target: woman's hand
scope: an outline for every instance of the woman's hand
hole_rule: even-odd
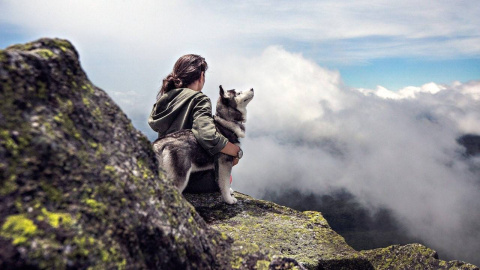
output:
[[[221,150],[222,153],[235,157],[237,157],[239,150],[240,152],[240,147],[236,146],[238,145],[233,144],[230,142],[228,142],[226,146]]]
[[[236,145],[229,142],[228,142],[226,146],[221,150],[222,153],[235,157],[232,163],[233,163],[233,166],[237,165],[239,161],[238,154],[241,148]]]

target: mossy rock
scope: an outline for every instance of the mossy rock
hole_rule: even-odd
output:
[[[192,204],[209,225],[234,240],[232,248],[233,255],[231,263],[232,269],[252,269],[264,262],[270,262],[275,259],[284,258],[292,259],[292,267],[296,267],[293,262],[298,262],[308,269],[373,269],[369,261],[363,255],[347,245],[343,238],[330,228],[327,222],[319,212],[310,211],[301,212],[269,202],[255,199],[247,195],[236,192],[235,196],[238,200],[237,205],[228,205],[224,203],[219,193],[203,194],[185,194],[185,196]],[[251,262],[259,258],[261,259],[254,264]]]
[[[433,270],[441,269],[458,270],[480,270],[477,266],[460,261],[448,261],[440,260],[437,253],[433,250],[420,244],[410,244],[406,245],[395,245],[384,248],[364,251],[360,252],[365,256],[366,256],[375,268],[379,270],[396,269],[403,269],[407,270],[410,269]]]
[[[413,245],[358,252],[347,245],[342,237],[333,231],[319,212],[300,212],[236,192],[238,205],[226,205],[218,193],[206,194],[185,194],[187,201],[159,171],[155,155],[147,138],[133,127],[132,123],[106,93],[92,84],[80,66],[78,53],[69,41],[58,39],[41,39],[27,44],[11,46],[0,53],[0,269],[305,269],[479,269],[471,265],[456,261],[447,262],[439,260],[435,252],[425,247]]]
[[[23,45],[14,45],[0,52],[0,269],[22,268],[49,269],[227,269],[230,243],[218,232],[208,227],[194,209],[159,172],[154,153],[147,138],[133,127],[131,122],[105,92],[91,84],[80,65],[77,52],[69,41],[58,39],[42,39]]]

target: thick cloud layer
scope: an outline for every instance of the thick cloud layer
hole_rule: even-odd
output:
[[[480,81],[473,81],[465,84],[439,85],[432,83],[419,87],[409,87],[395,93],[381,87],[374,90],[346,88],[337,72],[325,69],[299,55],[292,54],[278,47],[269,47],[259,57],[247,59],[226,59],[225,65],[235,66],[235,71],[215,72],[213,80],[223,82],[226,88],[248,89],[255,88],[255,97],[248,107],[247,138],[243,141],[245,157],[234,172],[234,188],[260,197],[265,190],[286,189],[290,187],[323,195],[333,189],[344,188],[356,196],[366,205],[372,208],[384,207],[392,209],[413,236],[419,237],[438,249],[446,249],[450,255],[471,260],[480,250],[480,235],[471,233],[480,230],[478,211],[480,204],[480,176],[469,169],[473,165],[480,166],[480,159],[465,159],[461,154],[465,151],[456,141],[458,137],[466,133],[480,133]]]

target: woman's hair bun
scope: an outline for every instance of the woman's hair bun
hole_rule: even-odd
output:
[[[201,74],[207,70],[208,66],[204,58],[198,55],[193,54],[189,54],[183,56],[178,59],[174,66],[173,70],[163,81],[162,87],[157,95],[157,99],[163,94],[173,89],[178,88],[186,87],[190,84],[196,80],[200,79]]]
[[[175,87],[176,88],[180,88],[184,85],[183,84],[182,80],[176,77],[174,77],[173,80]]]

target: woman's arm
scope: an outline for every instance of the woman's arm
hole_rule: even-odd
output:
[[[203,94],[197,96],[197,100],[194,106],[193,111],[193,122],[192,131],[199,144],[212,156],[222,151],[226,146],[228,141],[221,133],[217,132],[214,121],[212,115],[211,103],[208,97]]]
[[[220,151],[223,153],[235,157],[233,161],[233,166],[237,165],[239,161],[239,158],[237,158],[238,153],[240,149],[238,146],[230,142],[228,142],[225,147]]]
[[[223,153],[232,156],[236,157],[240,149],[238,146],[230,142],[228,142],[225,147],[220,151]]]
[[[193,124],[192,131],[198,142],[204,149],[212,155],[213,155],[219,152],[235,157],[237,157],[240,147],[230,142],[221,134],[216,130],[212,115],[211,114],[211,103],[208,97],[203,95],[200,101],[195,105],[193,117]],[[238,164],[238,159],[234,159],[234,165]]]

